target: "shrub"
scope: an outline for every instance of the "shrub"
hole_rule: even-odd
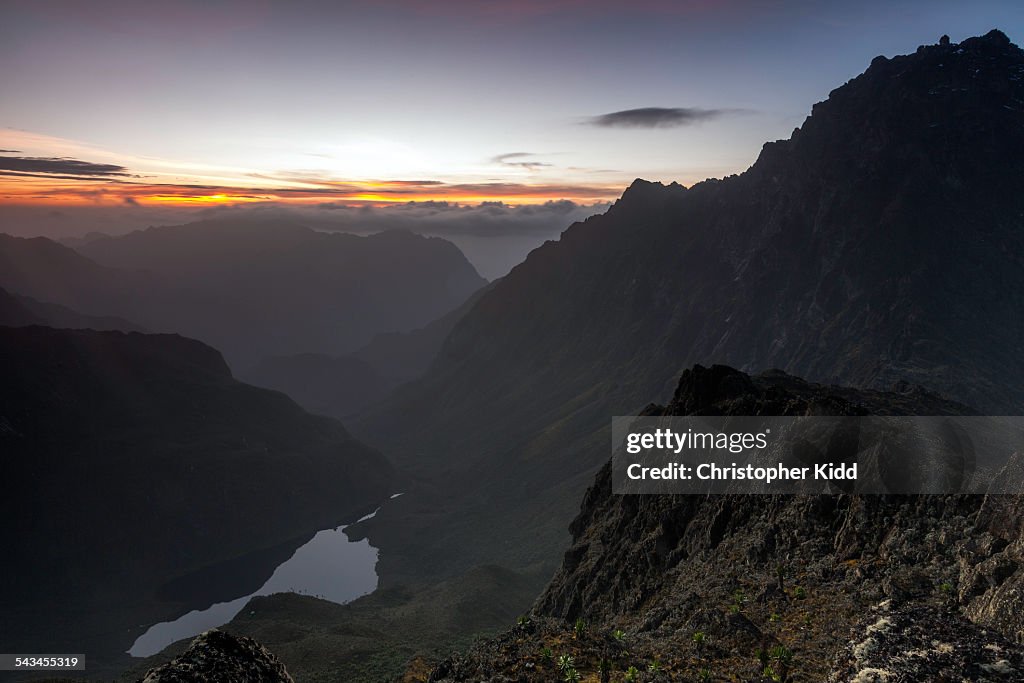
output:
[[[783,664],[788,664],[792,662],[793,658],[793,652],[785,646],[780,644],[771,648],[768,654],[770,658]]]
[[[741,589],[737,589],[733,595],[733,601],[730,607],[730,612],[735,614],[740,612],[744,603],[746,602],[746,597],[745,592]]]
[[[558,659],[558,666],[562,671],[566,671],[570,669],[574,668],[574,659],[569,655],[561,655]]]
[[[662,670],[662,666],[659,660],[655,659],[648,666],[648,670],[653,673],[657,673]]]
[[[798,599],[802,600],[806,598],[806,592],[804,588],[797,586],[794,592],[794,596]]]
[[[786,680],[790,665],[793,659],[793,653],[790,649],[783,645],[779,644],[771,648],[768,653],[770,657],[776,664],[771,667],[778,677],[772,680]]]
[[[638,681],[639,674],[639,670],[634,666],[630,666],[625,673],[625,680],[629,683],[633,683]]]
[[[584,634],[586,630],[586,622],[581,618],[577,618],[573,628],[575,637],[578,638]]]
[[[704,668],[699,671],[698,676],[699,681],[706,683],[711,680],[711,674],[710,669]]]
[[[613,639],[617,641],[621,641],[624,640],[625,634],[621,629],[615,629],[611,634]]]
[[[577,669],[573,667],[571,667],[564,671],[564,680],[568,683],[575,683],[580,681],[581,677]]]

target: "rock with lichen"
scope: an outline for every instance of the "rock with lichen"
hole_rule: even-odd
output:
[[[294,683],[284,666],[275,656],[253,639],[246,637],[237,637],[223,631],[215,629],[203,633],[194,639],[187,650],[172,661],[148,671],[140,683]]]

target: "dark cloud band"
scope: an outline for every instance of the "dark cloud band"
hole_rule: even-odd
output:
[[[496,156],[491,159],[492,162],[503,166],[523,168],[529,170],[535,170],[539,168],[553,166],[549,163],[530,159],[536,155],[526,152],[513,152]]]
[[[70,158],[38,157],[22,157],[0,156],[0,170],[22,173],[37,174],[44,174],[102,177],[126,177],[130,176],[125,167],[119,165],[94,163]]]
[[[587,121],[590,125],[613,128],[669,128],[690,125],[719,118],[725,115],[736,112],[735,110],[719,109],[646,107],[619,111],[592,117]]]

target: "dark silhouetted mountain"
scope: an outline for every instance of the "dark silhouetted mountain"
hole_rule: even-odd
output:
[[[394,388],[423,374],[437,355],[444,340],[458,321],[491,285],[475,293],[461,306],[422,328],[406,333],[396,332],[380,334],[362,349],[345,356],[332,356],[321,354],[301,354],[268,358],[241,374],[243,379],[252,384],[282,391],[311,412],[346,418],[384,399]]]
[[[956,44],[927,46],[908,56],[875,59],[867,71],[831,93],[788,140],[766,144],[757,162],[743,174],[684,188],[636,181],[607,213],[568,228],[559,241],[544,244],[488,292],[453,329],[430,372],[351,428],[423,478],[423,504],[450,511],[443,521],[417,514],[413,495],[375,518],[371,536],[383,544],[382,573],[409,576],[424,565],[455,572],[475,562],[543,563],[565,542],[560,529],[547,520],[563,519],[606,452],[608,416],[634,412],[651,396],[667,392],[666,377],[694,363],[726,363],[743,369],[776,367],[811,379],[884,389],[900,381],[920,384],[987,412],[1018,413],[1024,402],[1024,177],[1024,53],[1000,32]],[[429,530],[436,524],[455,530],[439,538]]]
[[[395,231],[363,237],[337,233],[321,233],[297,225],[252,221],[210,221],[179,226],[152,228],[118,237],[99,238],[81,245],[82,254],[45,239],[24,240],[5,236],[0,242],[0,285],[12,292],[71,307],[85,314],[122,316],[155,331],[183,333],[222,348],[233,364],[245,367],[267,356],[301,353],[339,354],[360,348],[380,332],[416,330],[454,308],[485,283],[455,246],[444,240]]]
[[[392,468],[378,453],[354,440],[336,420],[307,414],[285,395],[234,381],[220,353],[199,342],[174,335],[66,330],[37,327],[0,327],[0,489],[2,534],[18,552],[7,556],[0,596],[4,617],[0,643],[17,651],[31,646],[44,630],[52,642],[95,656],[125,651],[139,634],[138,625],[176,617],[209,604],[193,604],[187,596],[159,598],[157,589],[181,577],[251,554],[294,542],[291,550],[317,531],[370,511],[391,492]],[[275,559],[253,589],[258,588],[281,559]]]
[[[603,466],[570,527],[574,540],[553,580],[534,606],[532,619],[495,640],[480,643],[468,653],[442,662],[429,680],[443,682],[481,680],[549,681],[557,676],[558,657],[566,655],[586,678],[604,658],[618,670],[647,670],[654,660],[671,680],[699,680],[705,668],[718,680],[871,681],[1016,680],[1023,664],[1021,597],[1022,512],[1004,518],[1006,496],[961,496],[613,495],[610,465]],[[645,415],[769,415],[964,414],[967,408],[923,391],[882,392],[812,384],[777,371],[753,377],[723,366],[685,371],[669,407],[649,406]],[[577,619],[586,626],[579,633],[572,632]]]

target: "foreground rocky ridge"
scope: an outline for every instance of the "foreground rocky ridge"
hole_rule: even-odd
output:
[[[254,640],[244,637],[238,637],[216,629],[205,632],[194,639],[187,650],[170,662],[147,672],[139,683],[294,683],[284,666],[275,656]]]
[[[439,664],[429,681],[546,681],[573,677],[563,656],[572,658],[571,668],[585,680],[856,681],[1009,681],[1022,679],[1021,545],[1019,499],[1005,496],[612,496],[610,466],[598,473],[571,528],[573,541],[556,576],[534,606],[532,615],[503,636]],[[893,392],[864,391],[811,384],[778,372],[752,377],[721,365],[685,371],[669,406],[648,406],[647,415],[964,414],[969,409],[906,385]]]

